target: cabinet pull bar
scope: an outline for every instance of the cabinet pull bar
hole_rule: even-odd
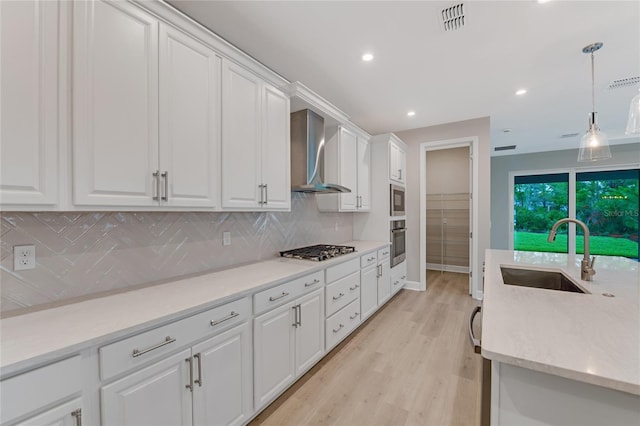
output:
[[[371,258],[367,258],[368,263],[370,261],[372,261],[376,259],[376,257],[375,257],[369,257]]]
[[[301,319],[301,305],[299,304],[298,303],[297,308],[297,309],[298,318],[297,323],[300,328],[302,326]]]
[[[184,360],[189,364],[188,370],[189,368],[189,384],[185,385],[186,389],[189,389],[192,393],[193,391],[194,386],[193,369],[193,365],[192,358],[190,357]]]
[[[258,186],[260,190],[260,199],[259,204],[261,205],[265,204],[264,197],[264,186],[263,184],[259,184]]]
[[[313,281],[309,283],[305,283],[304,285],[305,287],[309,287],[314,285],[320,282],[318,279],[314,279]]]
[[[227,321],[240,315],[241,314],[234,312],[236,311],[231,311],[231,313],[227,316],[223,318],[216,320],[211,320],[210,323],[211,326],[215,326],[226,321]]]
[[[265,195],[265,199],[263,204],[265,204],[265,206],[268,202],[268,184],[264,184],[263,187],[264,187]]]
[[[336,329],[331,330],[335,333],[339,332],[344,326],[343,324],[340,324],[338,328]]]
[[[80,409],[76,409],[70,413],[75,419],[76,426],[82,426],[82,410]]]
[[[358,311],[357,313],[356,311],[353,316],[349,316],[350,319],[352,320],[358,317],[359,315]]]
[[[279,296],[274,298],[275,297],[269,297],[269,301],[275,301],[285,297],[289,295],[289,293],[285,292],[281,292],[283,293]]]
[[[355,286],[349,288],[350,291],[353,291],[360,287],[360,286],[356,284],[357,285],[353,285]]]
[[[202,387],[202,372],[201,357],[201,353],[198,353],[193,356],[197,359],[198,376],[198,380],[194,380],[194,383],[198,384],[199,387]]]
[[[168,201],[168,171],[166,171],[160,175],[162,176],[160,177],[164,178],[164,192],[161,198],[162,201]]]
[[[160,187],[159,174],[159,170],[156,170],[156,172],[152,173],[153,179],[154,177],[155,190],[155,194],[152,199],[155,201],[159,201],[160,199]]]
[[[344,295],[344,293],[339,293],[339,295],[337,296],[333,296],[333,299],[334,301],[339,299],[343,297]]]
[[[132,357],[137,357],[166,345],[167,345],[176,341],[176,338],[173,338],[169,336],[166,336],[165,341],[155,345],[142,350],[136,349],[135,348],[132,352]]]
[[[297,328],[298,326],[298,322],[297,317],[298,319],[297,310],[297,305],[296,305],[292,306],[292,308],[294,317],[294,321],[292,325],[293,327]]]

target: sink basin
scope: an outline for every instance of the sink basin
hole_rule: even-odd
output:
[[[536,270],[519,268],[515,268],[500,266],[504,284],[563,291],[579,293],[586,293],[564,274],[558,271]]]

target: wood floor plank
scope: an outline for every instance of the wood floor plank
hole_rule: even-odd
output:
[[[273,403],[252,421],[250,425],[338,425],[342,426],[397,425],[435,426],[448,425],[479,425],[482,357],[474,353],[467,336],[468,315],[477,303],[468,294],[468,275],[427,271],[427,292],[403,290]]]

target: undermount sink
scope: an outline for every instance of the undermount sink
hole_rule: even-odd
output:
[[[515,268],[500,266],[504,284],[563,291],[579,293],[586,293],[562,272],[556,271],[539,270],[519,268]]]

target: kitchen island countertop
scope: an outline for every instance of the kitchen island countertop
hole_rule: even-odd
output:
[[[640,270],[638,262],[624,258],[599,256],[595,263],[596,274],[592,282],[580,281],[580,262],[583,256],[552,253],[487,250],[482,321],[482,356],[489,359],[633,394],[640,395]],[[508,285],[503,283],[500,267],[506,265],[536,269],[561,270],[590,294],[585,294]],[[614,297],[603,296],[611,293]]]
[[[252,294],[259,291],[361,256],[365,253],[389,246],[387,242],[369,241],[352,241],[340,244],[355,246],[356,252],[320,262],[276,257],[272,259],[214,272],[199,274],[137,289],[10,317],[0,320],[0,374],[3,378],[44,363],[59,359],[88,347],[95,346],[177,319],[186,317],[209,308]]]

